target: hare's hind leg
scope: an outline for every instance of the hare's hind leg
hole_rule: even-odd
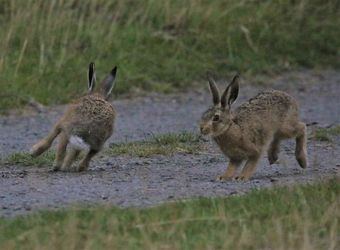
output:
[[[306,125],[302,122],[295,122],[297,123],[290,124],[281,128],[279,132],[282,139],[294,138],[295,136],[296,140],[295,157],[299,164],[302,168],[306,168],[307,164],[307,160],[306,139],[307,141],[306,132]]]
[[[79,154],[80,152],[80,150],[76,148],[71,146],[67,151],[66,155],[61,168],[61,171],[72,171],[72,164]]]
[[[53,168],[54,172],[55,171],[61,170],[60,169],[62,165],[64,160],[67,147],[67,145],[69,141],[68,136],[64,133],[62,132],[59,137],[59,140],[56,152],[56,156],[55,161]]]
[[[90,161],[93,157],[95,155],[99,152],[98,150],[90,149],[89,151],[84,157],[81,161],[77,169],[77,171],[82,171],[86,170],[89,166]]]
[[[58,135],[61,131],[59,124],[58,124],[54,126],[54,127],[45,138],[44,138],[34,145],[32,147],[30,150],[30,152],[31,156],[36,157],[43,153],[44,152],[48,149],[49,149],[53,141]]]
[[[297,128],[296,144],[295,155],[297,160],[299,164],[302,168],[306,168],[307,166],[307,147],[306,145],[307,141],[306,130],[306,126],[303,122],[299,122]]]
[[[271,143],[268,149],[268,153],[267,151],[268,156],[268,160],[270,164],[271,165],[275,163],[278,160],[279,146],[282,139],[278,134],[275,134]]]

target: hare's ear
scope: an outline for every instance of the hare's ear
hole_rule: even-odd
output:
[[[89,65],[88,74],[88,91],[89,93],[93,92],[93,91],[95,87],[96,80],[95,69],[95,65],[92,61]]]
[[[220,101],[219,91],[214,80],[213,79],[209,77],[208,81],[209,83],[210,90],[213,98],[213,104],[215,105],[219,105]]]
[[[106,99],[108,99],[110,97],[112,90],[114,86],[117,71],[117,67],[115,66],[111,71],[109,75],[103,80],[101,84],[102,92]]]
[[[221,99],[221,105],[224,109],[227,105],[227,103],[230,109],[231,104],[237,99],[239,90],[239,74],[236,74],[231,82],[223,93]]]

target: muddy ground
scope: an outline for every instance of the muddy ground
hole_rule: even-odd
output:
[[[320,142],[308,139],[309,167],[305,170],[300,169],[294,158],[294,141],[286,141],[281,148],[280,161],[270,167],[265,155],[261,161],[253,178],[246,182],[216,182],[215,177],[223,172],[227,162],[216,146],[208,141],[206,150],[198,154],[176,154],[170,157],[159,155],[147,158],[142,158],[125,156],[111,157],[103,153],[95,158],[89,170],[82,173],[54,173],[49,171],[51,166],[39,167],[26,167],[1,164],[0,169],[0,216],[12,216],[29,213],[42,209],[53,209],[78,204],[112,204],[125,207],[130,206],[143,207],[170,201],[195,197],[209,197],[242,194],[256,188],[272,187],[276,185],[292,185],[298,183],[314,181],[335,176],[340,167],[340,137],[335,137],[332,143]],[[202,89],[183,94],[165,96],[156,94],[141,98],[116,100],[114,104],[119,114],[117,119],[115,132],[108,143],[124,142],[144,139],[156,134],[171,132],[176,133],[184,131],[198,132],[197,124],[201,114],[211,102],[208,89]],[[300,103],[302,120],[309,124],[308,130],[309,134],[318,127],[331,127],[340,124],[340,72],[332,71],[304,71],[285,74],[270,80],[268,84],[255,85],[250,82],[242,82],[239,98],[234,105],[235,107],[261,90],[271,88],[283,90],[296,97]],[[12,153],[29,150],[30,146],[45,134],[62,113],[64,106],[57,106],[23,115],[0,116],[0,151],[3,158]]]

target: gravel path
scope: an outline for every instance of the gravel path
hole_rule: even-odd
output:
[[[0,166],[0,216],[13,216],[47,208],[57,208],[72,204],[90,204],[107,203],[122,206],[148,206],[167,201],[193,197],[201,197],[222,196],[245,193],[255,188],[271,187],[275,185],[287,185],[303,182],[308,182],[336,175],[340,167],[340,139],[338,136],[333,143],[322,143],[311,140],[308,142],[309,158],[309,168],[303,172],[298,166],[294,158],[294,145],[291,140],[283,144],[279,163],[270,167],[264,155],[254,176],[250,181],[242,183],[232,182],[221,183],[214,181],[215,177],[223,172],[226,162],[219,150],[211,143],[207,143],[207,151],[198,155],[178,154],[170,157],[158,156],[147,158],[133,158],[125,156],[109,157],[103,154],[95,159],[90,170],[83,173],[51,173],[48,166],[41,168],[14,166]],[[114,104],[119,114],[116,125],[116,130],[109,143],[130,141],[143,139],[155,134],[171,132],[192,131],[197,132],[197,123],[201,114],[211,102],[207,89],[179,95],[157,95],[131,100],[116,100]],[[256,86],[242,82],[239,98],[234,106],[238,105],[261,90],[271,88],[284,90],[296,97],[301,105],[301,114],[304,121],[309,124],[309,133],[315,126],[328,127],[340,124],[340,72],[330,71],[315,72],[308,71],[286,74],[275,79],[268,85]],[[18,116],[14,115],[0,117],[0,152],[3,157],[16,151],[27,151],[33,143],[46,134],[49,129],[62,113],[64,107],[50,107],[39,113]]]

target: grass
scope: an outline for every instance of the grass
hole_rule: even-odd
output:
[[[171,203],[151,208],[139,209],[128,208],[121,209],[114,207],[75,208],[51,212],[41,212],[37,214],[11,219],[0,219],[0,249],[145,249],[337,249],[340,243],[340,198],[340,183],[338,178],[328,181],[300,186],[275,188],[270,190],[258,190],[245,195],[226,198],[197,199],[192,201]]]
[[[340,135],[340,125],[337,125],[337,126],[329,128],[319,128],[315,130],[313,135],[312,137],[314,140],[328,142],[333,142],[332,137]]]
[[[161,1],[151,0],[134,1],[118,0],[113,1],[91,0],[46,1],[42,0],[0,0],[0,89],[0,109],[16,108],[34,100],[44,104],[64,103],[74,97],[86,92],[86,73],[88,62],[93,61],[97,62],[98,77],[103,78],[113,65],[118,64],[118,79],[114,94],[148,91],[166,92],[189,88],[193,82],[199,81],[210,71],[223,78],[238,70],[244,75],[276,73],[283,70],[301,67],[339,67],[340,29],[340,10],[338,1],[334,0],[261,1],[235,0],[224,1],[168,0]]]
[[[154,155],[172,155],[175,153],[188,153],[192,154],[197,153],[202,150],[203,146],[200,140],[198,135],[186,132],[179,134],[173,134],[171,133],[160,135],[155,136],[148,140],[133,142],[117,144],[113,144],[110,148],[109,153],[115,155],[126,155],[142,157],[148,157]]]
[[[51,149],[40,156],[35,158],[31,157],[29,153],[23,152],[18,152],[11,154],[3,159],[2,162],[5,164],[15,165],[28,166],[34,166],[39,167],[43,166],[50,165],[52,164],[55,156],[55,154]]]

